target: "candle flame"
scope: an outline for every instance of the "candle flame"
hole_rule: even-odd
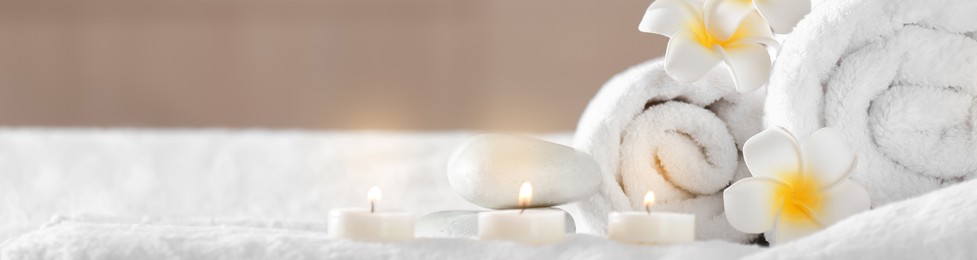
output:
[[[374,212],[375,208],[375,204],[376,204],[381,200],[382,196],[381,190],[376,186],[372,186],[374,187],[370,188],[367,194],[368,200],[371,206],[371,210],[370,208],[371,213]]]
[[[655,196],[654,192],[650,191],[648,191],[645,196],[644,198],[644,202],[643,202],[646,212],[649,212],[650,214],[650,208],[653,204],[654,205],[655,200]]]
[[[533,192],[531,184],[528,182],[524,182],[521,187],[519,193],[518,202],[520,207],[524,209],[530,205],[532,198],[532,194]]]

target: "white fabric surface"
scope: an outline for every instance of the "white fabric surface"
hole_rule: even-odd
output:
[[[421,215],[440,210],[481,210],[451,191],[445,175],[447,160],[454,148],[475,133],[304,132],[300,131],[224,130],[50,129],[0,129],[0,241],[40,226],[57,214],[68,218],[90,215],[140,219],[144,217],[161,220],[204,219],[225,222],[239,220],[274,222],[324,222],[331,207],[367,207],[366,192],[373,185],[379,186],[385,194],[379,208],[399,208]],[[570,138],[567,133],[541,136],[554,142],[567,144]],[[573,214],[573,207],[562,207]]]
[[[444,171],[447,159],[456,146],[475,133],[420,133],[178,130],[88,129],[0,129],[0,192],[3,203],[0,213],[0,227],[4,231],[0,248],[0,259],[167,259],[171,258],[196,259],[456,259],[461,258],[528,259],[551,258],[574,259],[708,259],[747,255],[760,247],[713,241],[670,247],[649,247],[625,245],[590,235],[577,235],[560,244],[537,248],[505,242],[486,242],[467,239],[424,238],[408,243],[384,245],[326,239],[326,213],[333,207],[364,206],[366,189],[375,184],[385,189],[381,207],[398,207],[420,215],[439,210],[475,210],[480,208],[460,198],[449,188]],[[569,134],[541,135],[545,140],[568,144]],[[575,207],[562,207],[573,214]]]
[[[747,241],[757,237],[736,231],[727,222],[722,210],[722,190],[734,181],[750,175],[738,153],[744,141],[762,129],[761,119],[763,91],[744,94],[737,93],[724,67],[718,66],[702,79],[690,84],[682,84],[672,79],[666,74],[662,60],[652,60],[631,68],[612,78],[589,104],[580,121],[574,140],[575,147],[592,155],[601,166],[604,178],[599,194],[580,204],[582,218],[577,226],[583,232],[606,233],[606,217],[609,212],[643,210],[643,199],[646,192],[652,189],[656,194],[655,210],[694,213],[697,219],[697,237],[705,239],[725,239],[733,241]]]
[[[977,108],[974,104],[977,94],[977,43],[974,39],[977,23],[977,0],[840,0],[824,2],[810,13],[784,41],[769,84],[765,108],[765,125],[785,127],[803,141],[821,127],[832,127],[840,131],[858,153],[858,162],[850,178],[867,188],[875,206],[897,201],[972,178],[977,174]]]
[[[6,236],[0,246],[0,259],[304,259],[453,259],[464,258],[499,259],[731,259],[745,256],[755,259],[811,258],[854,259],[887,258],[965,258],[977,253],[972,241],[977,237],[977,180],[854,216],[809,237],[770,249],[721,241],[704,241],[672,246],[634,246],[606,240],[600,236],[577,234],[558,244],[536,247],[497,241],[478,241],[460,238],[423,238],[407,243],[379,244],[327,239],[324,213],[334,206],[357,206],[370,185],[376,182],[392,190],[383,200],[419,214],[439,210],[475,208],[449,190],[443,173],[448,154],[471,133],[408,134],[404,133],[336,133],[245,131],[50,130],[38,129],[0,129],[0,172],[4,209],[0,211]],[[546,135],[549,140],[566,143],[569,135]],[[354,171],[341,171],[361,163],[372,164]]]
[[[458,238],[424,238],[402,243],[366,243],[328,239],[325,233],[312,231],[229,226],[220,227],[208,226],[201,227],[153,224],[93,224],[82,222],[65,222],[29,234],[3,248],[0,258],[13,259],[85,258],[90,259],[341,259],[675,259],[709,259],[736,258],[759,251],[760,247],[736,244],[720,241],[707,241],[664,247],[637,246],[618,243],[591,235],[574,235],[560,243],[537,247],[501,241],[481,241]]]
[[[715,240],[667,246],[641,246],[618,243],[599,236],[582,234],[572,235],[560,243],[538,247],[500,241],[479,241],[461,238],[424,238],[402,243],[366,243],[329,239],[319,224],[281,222],[241,221],[218,223],[206,220],[190,221],[168,221],[95,217],[56,218],[41,228],[6,242],[0,248],[0,258],[5,259],[262,259],[546,259],[844,259],[968,259],[977,253],[973,243],[977,235],[977,179],[911,199],[895,203],[851,217],[808,237],[771,248],[766,248]]]

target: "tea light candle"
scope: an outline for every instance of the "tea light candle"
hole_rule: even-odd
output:
[[[330,212],[328,222],[328,230],[330,238],[339,239],[346,239],[371,242],[384,242],[409,240],[414,238],[414,218],[412,214],[401,211],[380,211],[375,208],[383,195],[378,187],[372,187],[368,192],[369,209],[356,208],[342,209],[335,209]]]
[[[530,204],[532,196],[532,186],[526,181],[520,188],[518,200],[521,209],[478,213],[478,235],[481,240],[506,240],[535,245],[539,245],[557,242],[563,239],[565,235],[565,212],[554,209],[526,209]]]
[[[644,199],[645,212],[614,212],[609,215],[609,228],[608,237],[613,240],[627,243],[644,244],[666,244],[690,242],[694,241],[695,216],[690,214],[656,212],[652,213],[650,209],[654,202],[655,198],[654,193],[649,191],[646,195]]]

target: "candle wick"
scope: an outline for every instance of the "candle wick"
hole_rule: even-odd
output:
[[[370,213],[374,213],[375,211],[375,202],[371,201],[370,204]]]
[[[645,206],[646,213],[650,215],[650,207],[647,203]]]
[[[519,214],[523,214],[523,212],[527,209],[524,207],[522,207],[519,213]]]

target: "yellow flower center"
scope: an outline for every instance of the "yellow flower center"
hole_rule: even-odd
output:
[[[709,33],[703,20],[699,20],[689,26],[690,30],[696,37],[698,43],[705,47],[710,49],[714,46],[718,45],[725,49],[729,48],[731,44],[743,38],[760,34],[760,33],[753,30],[748,26],[744,26],[747,22],[744,21],[728,39],[720,39]]]
[[[780,221],[786,221],[792,223],[812,223],[814,219],[813,214],[822,210],[822,204],[823,194],[820,189],[816,179],[810,177],[810,174],[803,174],[799,172],[784,172],[777,177],[787,185],[781,185],[776,189],[774,197],[772,201],[773,209],[782,208]]]

